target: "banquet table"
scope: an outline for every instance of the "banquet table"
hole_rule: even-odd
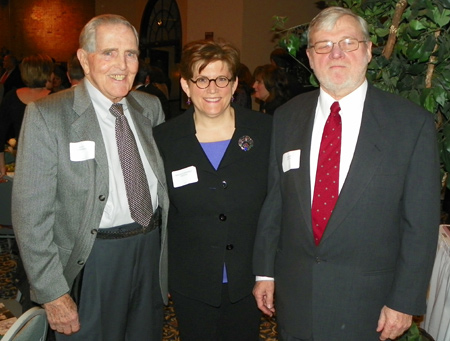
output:
[[[423,327],[436,341],[450,341],[450,225],[441,225],[439,228],[439,238],[436,256],[431,279],[428,299],[427,310],[424,320]]]

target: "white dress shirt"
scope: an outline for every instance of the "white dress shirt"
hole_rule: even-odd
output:
[[[94,107],[101,130],[106,150],[109,174],[109,194],[99,227],[102,228],[108,228],[122,225],[134,222],[131,216],[127,198],[125,185],[115,137],[115,117],[110,113],[109,109],[113,103],[106,97],[86,79],[87,88]],[[123,105],[123,110],[132,131],[135,137],[139,153],[141,157],[148,182],[154,211],[158,207],[157,194],[157,179],[153,171],[143,150],[141,143],[138,138],[134,124],[129,112],[126,97],[119,102]]]
[[[339,193],[342,188],[348,173],[352,161],[358,138],[361,125],[364,104],[368,85],[367,80],[365,80],[362,85],[339,101],[342,125],[341,144],[341,152],[339,176]],[[311,206],[313,198],[315,181],[319,151],[324,127],[330,112],[331,105],[336,101],[331,96],[321,89],[316,109],[311,141],[310,160]],[[261,276],[256,276],[256,281],[265,280],[275,280],[271,277]]]
[[[341,144],[341,153],[339,173],[339,194],[341,190],[346,178],[352,161],[358,138],[361,125],[363,110],[368,84],[366,79],[362,85],[339,101],[342,125]],[[316,110],[311,142],[310,157],[310,173],[311,195],[311,204],[312,204],[319,151],[324,127],[327,119],[330,113],[331,104],[336,101],[331,96],[321,89]]]

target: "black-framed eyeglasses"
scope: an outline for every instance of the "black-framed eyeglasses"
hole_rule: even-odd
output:
[[[358,39],[354,38],[346,38],[337,42],[327,41],[320,41],[309,47],[309,48],[313,48],[316,53],[319,54],[326,54],[331,52],[335,44],[337,44],[341,50],[341,51],[346,52],[350,52],[354,51],[358,49],[360,43],[364,43],[368,42],[364,40],[360,41]]]
[[[231,80],[225,76],[219,76],[215,79],[210,79],[206,77],[199,77],[195,80],[190,79],[190,81],[194,83],[200,89],[204,89],[208,88],[211,82],[214,81],[217,87],[222,88],[226,88]]]

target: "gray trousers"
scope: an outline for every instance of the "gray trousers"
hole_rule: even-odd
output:
[[[159,271],[160,241],[159,230],[156,229],[148,233],[121,239],[97,239],[84,268],[79,305],[79,312],[81,328],[79,332],[70,336],[66,336],[56,333],[56,340],[84,341],[88,340],[97,341],[158,341],[162,340],[163,316],[163,304],[159,282]]]

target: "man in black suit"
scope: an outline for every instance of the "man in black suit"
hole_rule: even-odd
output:
[[[395,339],[411,326],[412,316],[425,314],[425,298],[435,254],[439,221],[439,163],[433,117],[430,113],[402,98],[379,90],[368,84],[365,75],[372,55],[367,23],[347,9],[333,6],[324,10],[311,22],[308,34],[308,56],[311,66],[320,82],[320,90],[301,95],[280,107],[275,114],[270,159],[268,194],[260,216],[254,252],[254,272],[257,277],[254,294],[260,309],[271,316],[276,308],[281,340],[347,341]],[[330,151],[324,141],[335,136],[332,142],[334,150],[324,161],[321,155]],[[322,132],[334,123],[332,129],[322,137]],[[335,164],[322,174],[329,162]]]
[[[165,120],[168,120],[170,116],[170,106],[169,101],[165,94],[153,84],[153,80],[151,77],[151,71],[150,71],[152,67],[148,65],[141,61],[140,61],[139,65],[139,69],[135,80],[133,89],[136,90],[148,93],[149,94],[158,97],[165,115]]]
[[[19,62],[15,56],[11,55],[6,55],[3,60],[3,67],[5,71],[0,77],[0,82],[3,86],[4,91],[3,92],[5,96],[7,92],[13,89],[17,89],[25,86],[21,78],[19,66]]]

